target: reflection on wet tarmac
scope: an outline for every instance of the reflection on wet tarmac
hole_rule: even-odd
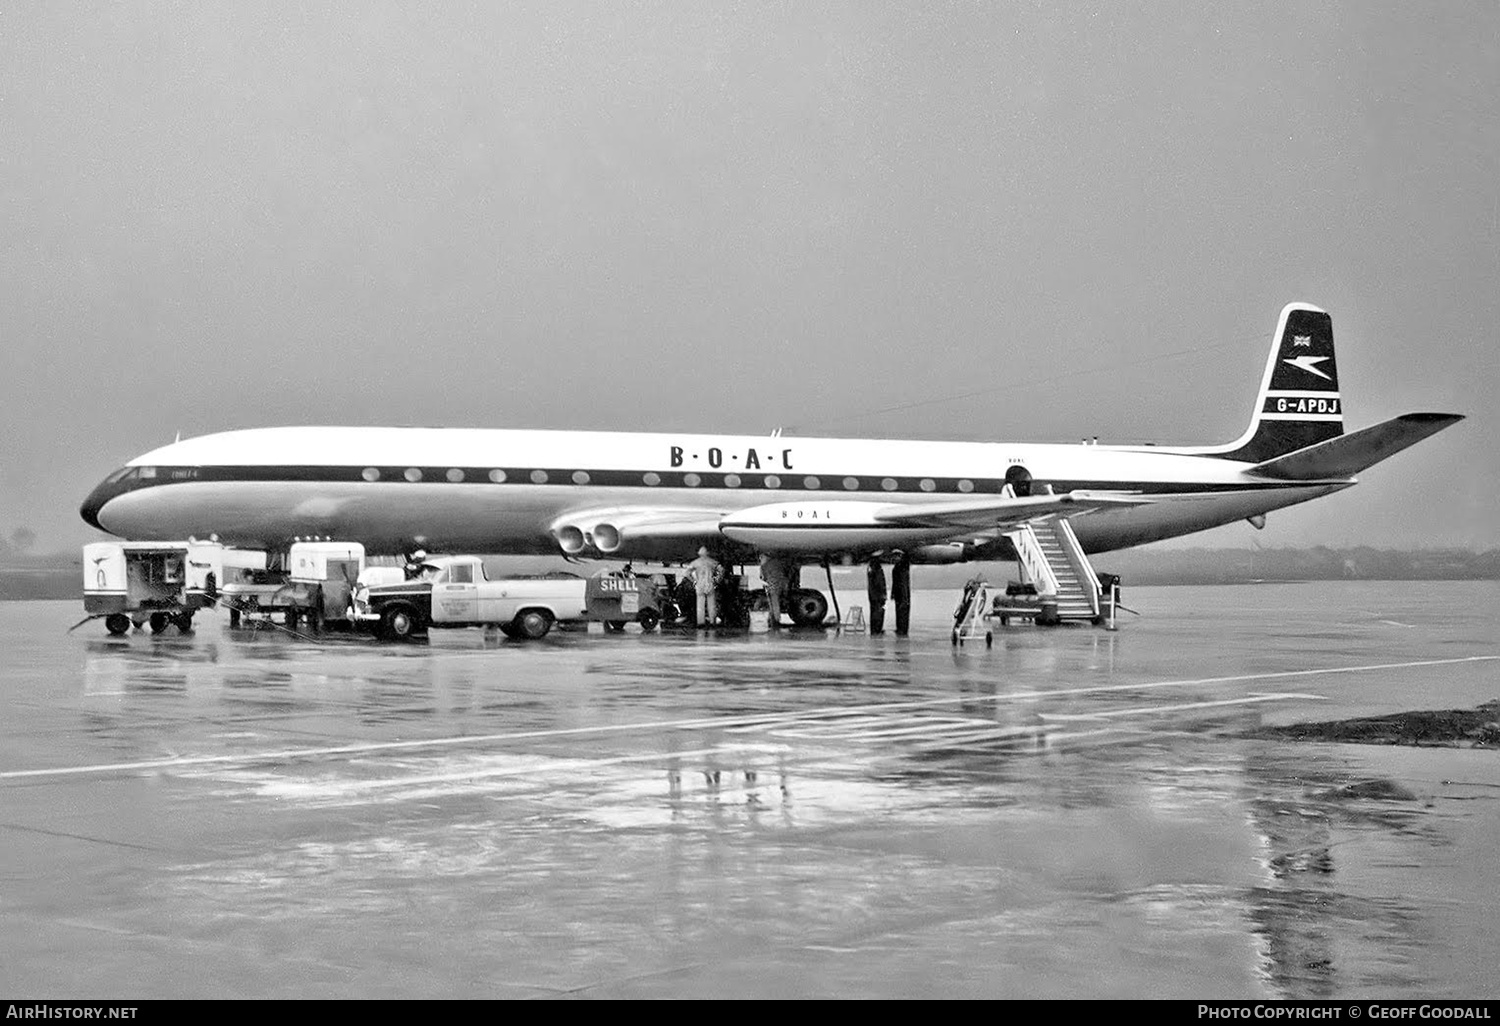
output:
[[[0,605],[6,650],[0,829],[0,985],[18,993],[152,996],[1368,996],[1484,993],[1500,944],[1466,899],[1494,891],[1499,762],[1491,752],[1373,751],[1252,736],[1262,725],[1391,710],[1418,688],[1426,707],[1461,707],[1493,697],[1497,624],[1479,614],[1421,619],[1398,589],[1332,596],[1306,588],[1137,589],[1154,614],[1117,632],[1021,627],[1000,633],[992,650],[947,645],[948,595],[920,596],[911,639],[802,631],[791,637],[562,634],[525,646],[472,631],[435,635],[427,646],[383,646],[348,638],[324,645],[205,623],[194,636],[64,637],[70,605]],[[1456,595],[1451,608],[1495,608],[1487,593]]]

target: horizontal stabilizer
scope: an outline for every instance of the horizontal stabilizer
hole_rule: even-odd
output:
[[[1313,480],[1349,477],[1442,430],[1463,419],[1463,415],[1440,413],[1413,413],[1400,416],[1377,425],[1311,445],[1290,453],[1257,464],[1251,471],[1264,476],[1284,480]]]

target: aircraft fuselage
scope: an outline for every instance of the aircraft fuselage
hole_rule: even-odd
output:
[[[487,553],[559,554],[558,526],[579,515],[651,507],[714,518],[766,504],[796,502],[920,503],[992,496],[1023,481],[1034,491],[1130,491],[1153,501],[1129,508],[1102,510],[1077,518],[1073,528],[1087,551],[1104,551],[1199,531],[1315,498],[1352,484],[1353,480],[1278,482],[1249,472],[1250,464],[1161,447],[948,442],[747,436],[425,428],[292,427],[225,432],[175,443],[136,458],[94,490],[83,506],[84,519],[113,534],[139,540],[216,536],[228,545],[278,547],[297,537],[326,536],[362,541],[371,551],[401,552],[418,543],[435,550]],[[689,557],[698,539],[642,538],[608,554],[618,558],[673,559]]]

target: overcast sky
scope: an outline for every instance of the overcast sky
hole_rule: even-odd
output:
[[[1500,545],[1500,352],[1500,6],[1473,3],[806,3],[264,4],[120,2],[5,4],[0,21],[0,534],[27,524],[47,550],[89,539],[76,507],[109,470],[175,436],[260,425],[323,423],[769,432],[915,438],[1224,442],[1244,429],[1279,307],[1300,298],[1332,311],[1349,428],[1417,409],[1465,412],[1470,420],[1366,473],[1360,488],[1272,517],[1263,533],[1242,524],[1188,540],[1193,545]]]

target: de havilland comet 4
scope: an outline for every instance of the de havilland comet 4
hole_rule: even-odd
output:
[[[375,427],[280,427],[231,431],[182,440],[139,456],[100,482],[80,508],[84,520],[105,532],[135,541],[212,536],[229,545],[281,550],[298,538],[327,537],[362,542],[370,552],[402,553],[417,547],[441,551],[680,562],[705,545],[724,560],[741,563],[764,553],[807,563],[893,556],[918,564],[998,558],[1007,534],[1033,522],[1067,516],[1084,552],[1097,553],[1205,530],[1325,496],[1356,484],[1356,474],[1463,418],[1449,413],[1412,413],[1345,434],[1330,315],[1315,306],[1294,302],[1282,310],[1248,426],[1240,439],[1220,446],[1184,446],[917,441],[697,434]]]

